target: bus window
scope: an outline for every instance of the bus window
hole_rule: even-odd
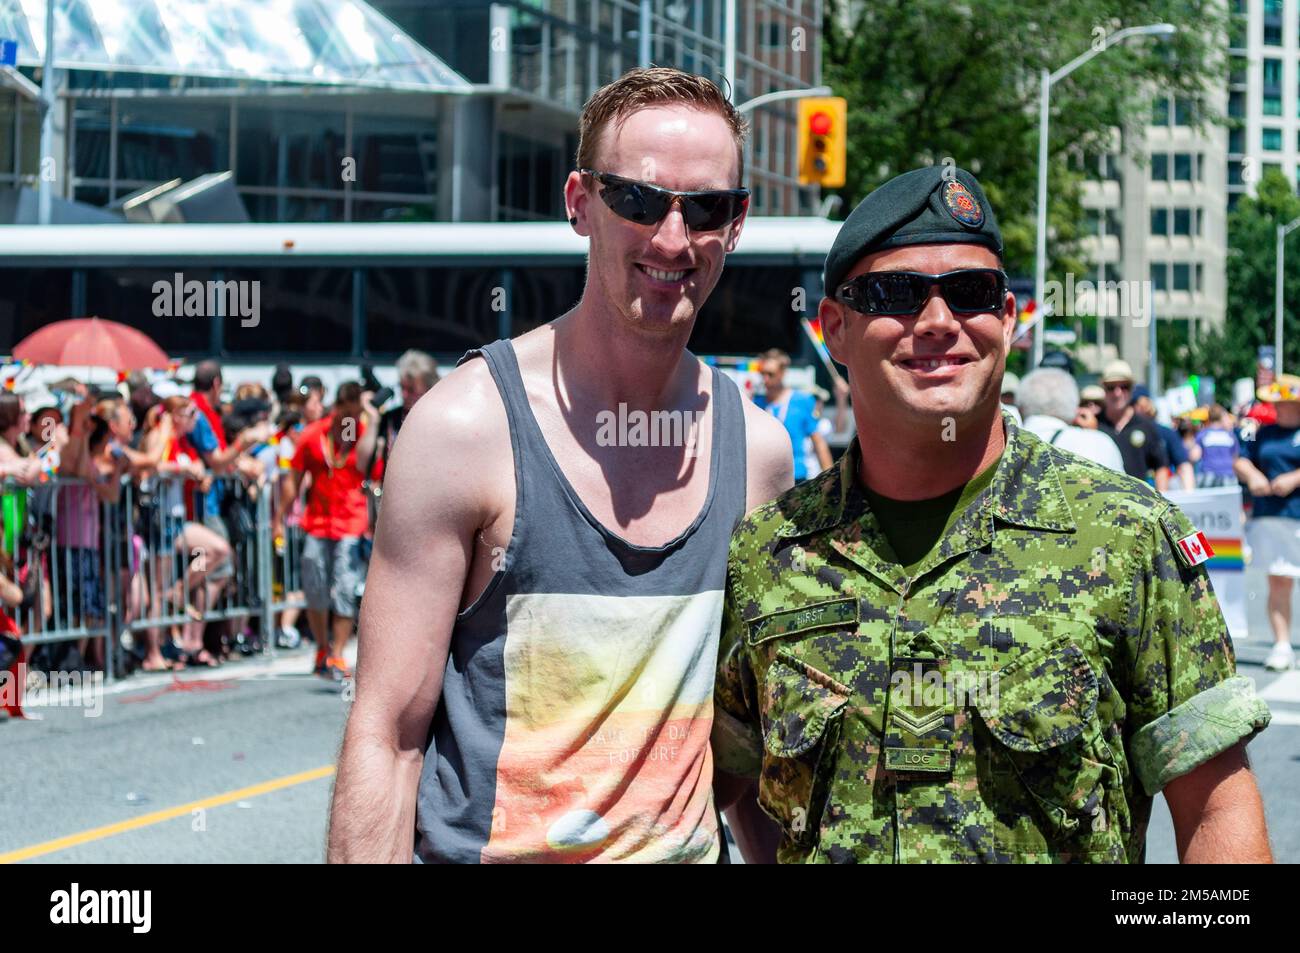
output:
[[[371,354],[392,353],[415,348],[438,354],[456,356],[499,337],[500,311],[504,297],[500,267],[387,267],[366,269],[366,351]]]
[[[793,355],[798,353],[802,345],[799,319],[804,312],[794,310],[796,289],[800,288],[803,271],[792,265],[728,264],[724,267],[718,283],[705,304],[693,330],[688,347],[694,354],[753,355],[772,347],[780,348]],[[807,311],[815,311],[819,297],[816,290],[809,288],[804,293]]]
[[[7,354],[18,341],[47,324],[72,317],[89,316],[71,314],[72,269],[16,268],[5,270],[0,286],[0,346]]]
[[[559,317],[576,305],[582,295],[585,276],[585,267],[537,267],[524,266],[513,268],[511,315],[511,335],[516,336]]]
[[[224,278],[236,280],[243,301],[247,306],[256,301],[257,314],[229,313],[224,320],[224,350],[229,353],[308,352],[347,354],[352,352],[353,271],[349,268],[299,267],[262,267],[225,269]],[[251,295],[256,286],[256,299]]]
[[[86,304],[88,313],[131,326],[145,333],[170,355],[206,353],[211,347],[210,321],[207,315],[207,282],[214,277],[212,270],[158,266],[138,269],[93,268],[86,271]],[[204,286],[204,314],[185,316],[185,284],[195,280]],[[181,291],[178,311],[176,290],[178,272],[180,275]]]

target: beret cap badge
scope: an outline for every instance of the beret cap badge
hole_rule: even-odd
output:
[[[963,183],[955,179],[949,179],[943,186],[942,199],[946,207],[954,219],[963,225],[973,228],[978,228],[983,224],[984,212],[979,202]]]

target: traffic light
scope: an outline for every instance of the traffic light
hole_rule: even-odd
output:
[[[836,188],[845,184],[847,132],[847,105],[844,97],[817,97],[799,99],[799,130],[798,163],[800,184]]]

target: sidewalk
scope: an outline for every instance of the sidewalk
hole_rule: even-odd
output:
[[[278,649],[274,657],[263,655],[247,657],[237,656],[217,667],[192,667],[179,672],[161,672],[139,673],[115,681],[83,684],[79,681],[70,687],[59,690],[57,708],[91,708],[97,694],[99,699],[156,691],[180,684],[313,677],[311,666],[314,656],[314,643],[309,642],[293,650]],[[344,656],[349,666],[355,668],[357,651],[355,637],[345,649]],[[30,696],[25,704],[37,717],[44,706]]]

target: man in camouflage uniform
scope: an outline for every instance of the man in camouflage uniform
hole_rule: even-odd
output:
[[[714,751],[722,803],[745,791],[730,817],[749,860],[765,859],[751,798],[780,827],[776,856],[781,862],[1141,862],[1153,795],[1165,792],[1183,861],[1270,860],[1261,802],[1242,748],[1270,719],[1247,678],[1236,675],[1232,646],[1204,566],[1207,544],[1176,508],[1141,482],[1049,445],[999,413],[1000,383],[1018,311],[1001,272],[1002,239],[983,191],[970,173],[936,167],[898,176],[864,200],[845,223],[828,258],[820,316],[832,354],[849,368],[859,437],[836,467],[748,515],[732,540],[715,708]]]

